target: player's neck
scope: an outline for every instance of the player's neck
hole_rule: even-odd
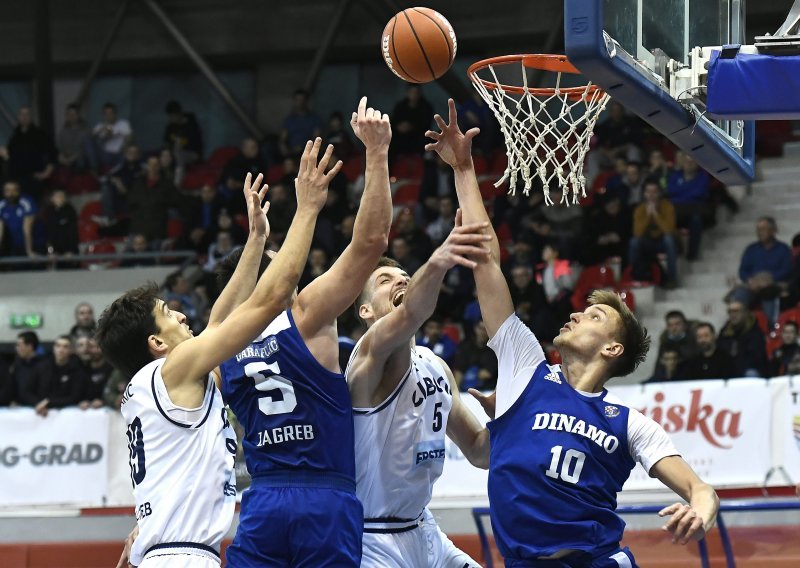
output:
[[[578,358],[564,357],[562,353],[563,361],[562,359],[561,369],[568,383],[576,390],[589,393],[601,392],[603,390],[605,381],[605,368],[601,361],[584,361]]]

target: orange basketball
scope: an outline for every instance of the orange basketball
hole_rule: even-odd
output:
[[[432,9],[420,7],[406,9],[394,16],[385,27],[382,37],[381,48],[384,59],[391,71],[405,81],[412,83],[426,83],[441,77],[451,66],[455,58],[457,46],[456,37],[452,27],[444,16]]]

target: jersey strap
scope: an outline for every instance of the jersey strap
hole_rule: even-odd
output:
[[[424,510],[414,519],[405,519],[394,517],[390,517],[368,518],[364,519],[364,533],[393,534],[407,532],[415,529],[423,525]]]
[[[306,487],[326,489],[335,489],[348,492],[355,493],[355,481],[351,478],[333,471],[291,470],[278,470],[259,473],[252,477],[252,486],[269,487]]]

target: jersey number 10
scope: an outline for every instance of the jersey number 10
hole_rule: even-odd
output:
[[[583,452],[569,448],[564,454],[563,462],[561,458],[563,447],[559,445],[551,448],[552,458],[549,468],[545,472],[547,476],[557,480],[560,477],[563,481],[574,484],[578,483],[584,464],[586,456]]]
[[[244,370],[247,376],[254,379],[256,389],[264,393],[258,400],[259,410],[266,415],[278,415],[292,412],[297,407],[297,402],[294,389],[290,380],[280,375],[280,368],[278,362],[268,363],[260,361],[246,364]]]

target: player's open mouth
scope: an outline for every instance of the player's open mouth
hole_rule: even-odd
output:
[[[404,298],[406,290],[404,289],[397,292],[392,299],[392,304],[394,307],[398,307],[402,302]]]

